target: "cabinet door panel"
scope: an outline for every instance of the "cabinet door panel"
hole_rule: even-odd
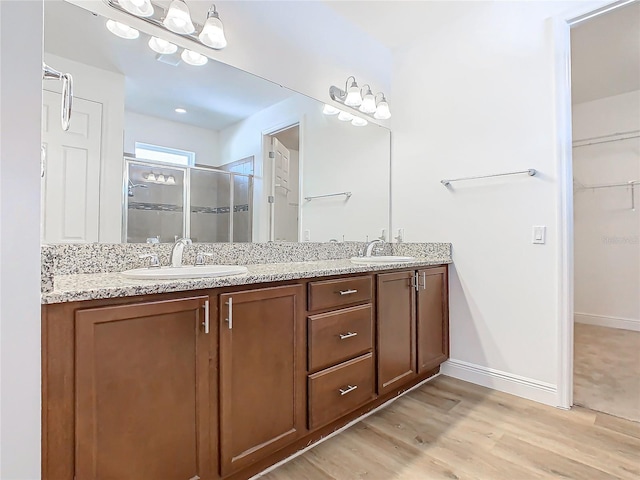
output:
[[[220,295],[220,454],[222,475],[226,475],[249,465],[291,442],[304,433],[305,369],[303,314],[303,286],[286,286]],[[230,299],[232,304],[232,324],[228,323]]]
[[[416,376],[416,339],[415,316],[415,290],[413,286],[414,272],[379,274],[377,278],[378,290],[377,303],[378,321],[377,339],[378,345],[378,393],[382,395],[407,382]]]
[[[449,357],[448,307],[447,278],[447,267],[437,267],[418,271],[420,286],[417,301],[418,374],[424,373],[438,366]]]
[[[204,306],[209,297],[192,298],[81,310],[76,313],[76,476],[77,480],[102,479],[134,480],[166,478],[190,479],[209,476],[208,365],[208,335],[203,334]]]

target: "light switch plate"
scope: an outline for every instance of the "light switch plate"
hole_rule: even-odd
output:
[[[309,242],[311,239],[310,230],[304,230],[304,240],[305,242]]]
[[[545,244],[546,242],[546,226],[533,226],[532,231],[532,243],[535,244]]]

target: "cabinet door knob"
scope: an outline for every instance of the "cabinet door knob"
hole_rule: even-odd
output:
[[[209,334],[210,328],[210,315],[209,300],[206,300],[203,306],[204,310],[204,320],[202,324],[204,328],[204,332],[205,334]]]
[[[233,303],[232,298],[228,298],[230,299],[226,302],[226,305],[228,305],[228,317],[224,320],[228,322],[228,328],[231,329],[233,328]]]
[[[356,332],[348,332],[345,334],[339,334],[340,341],[341,340],[342,340],[354,337],[358,335],[358,333]]]
[[[359,291],[356,289],[351,289],[347,290],[343,290],[339,291],[340,295],[348,295],[357,293]]]
[[[357,389],[358,388],[357,385],[348,385],[347,388],[343,389],[339,389],[340,395],[343,396]]]

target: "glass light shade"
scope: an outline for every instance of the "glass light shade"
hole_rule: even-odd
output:
[[[344,103],[349,106],[356,107],[360,106],[363,101],[361,95],[360,90],[355,82],[348,88],[347,95]]]
[[[202,43],[215,49],[224,49],[227,45],[227,41],[225,37],[222,23],[216,14],[208,17],[201,32],[198,37]]]
[[[362,103],[359,108],[361,112],[369,114],[376,112],[376,104],[374,95],[369,91],[364,97]]]
[[[342,121],[352,121],[354,117],[353,115],[349,113],[344,111],[340,111],[339,116],[338,114],[338,119]]]
[[[151,173],[146,173],[148,174],[144,174],[143,177],[144,179],[151,182],[155,182],[156,181],[156,177],[155,174]]]
[[[200,66],[204,65],[208,62],[208,58],[200,53],[185,49],[181,54],[182,60],[188,64],[195,66]]]
[[[335,115],[340,113],[341,111],[337,108],[333,106],[326,104],[325,104],[323,108],[323,114],[328,115]]]
[[[164,175],[163,174],[159,174],[157,177],[157,182],[160,183],[165,183],[166,180]]]
[[[168,176],[166,179],[166,184],[169,185],[175,185],[176,183],[174,176]]]
[[[362,118],[354,116],[351,122],[352,125],[357,126],[359,127],[368,125],[368,121]]]
[[[180,0],[173,0],[170,5],[169,9],[163,23],[164,26],[173,32],[180,34],[190,34],[194,32],[195,28],[192,22],[188,7],[184,1]]]
[[[152,5],[150,0],[118,0],[119,5],[127,11],[137,16],[144,17],[149,17],[153,15],[154,9]]]
[[[387,102],[383,100],[379,102],[376,109],[374,114],[374,118],[379,119],[389,119],[391,116],[390,110]]]
[[[106,27],[110,32],[119,37],[125,39],[135,39],[139,37],[139,31],[125,24],[109,19],[106,23]]]
[[[156,37],[151,37],[148,43],[149,47],[154,51],[160,54],[171,54],[175,53],[178,49],[177,45],[171,43],[166,40]]]

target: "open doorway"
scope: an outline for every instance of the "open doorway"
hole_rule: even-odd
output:
[[[640,2],[632,2],[572,25],[570,33],[571,45],[571,106],[573,189],[573,216],[566,221],[573,221],[574,311],[573,404],[640,422],[640,45],[637,38],[640,27]]]
[[[270,172],[268,187],[270,192],[268,197],[269,207],[269,241],[286,242],[295,242],[299,241],[300,220],[299,216],[300,192],[300,124],[294,124],[265,135],[264,144],[269,146],[268,151],[268,157],[265,161],[265,165]]]

